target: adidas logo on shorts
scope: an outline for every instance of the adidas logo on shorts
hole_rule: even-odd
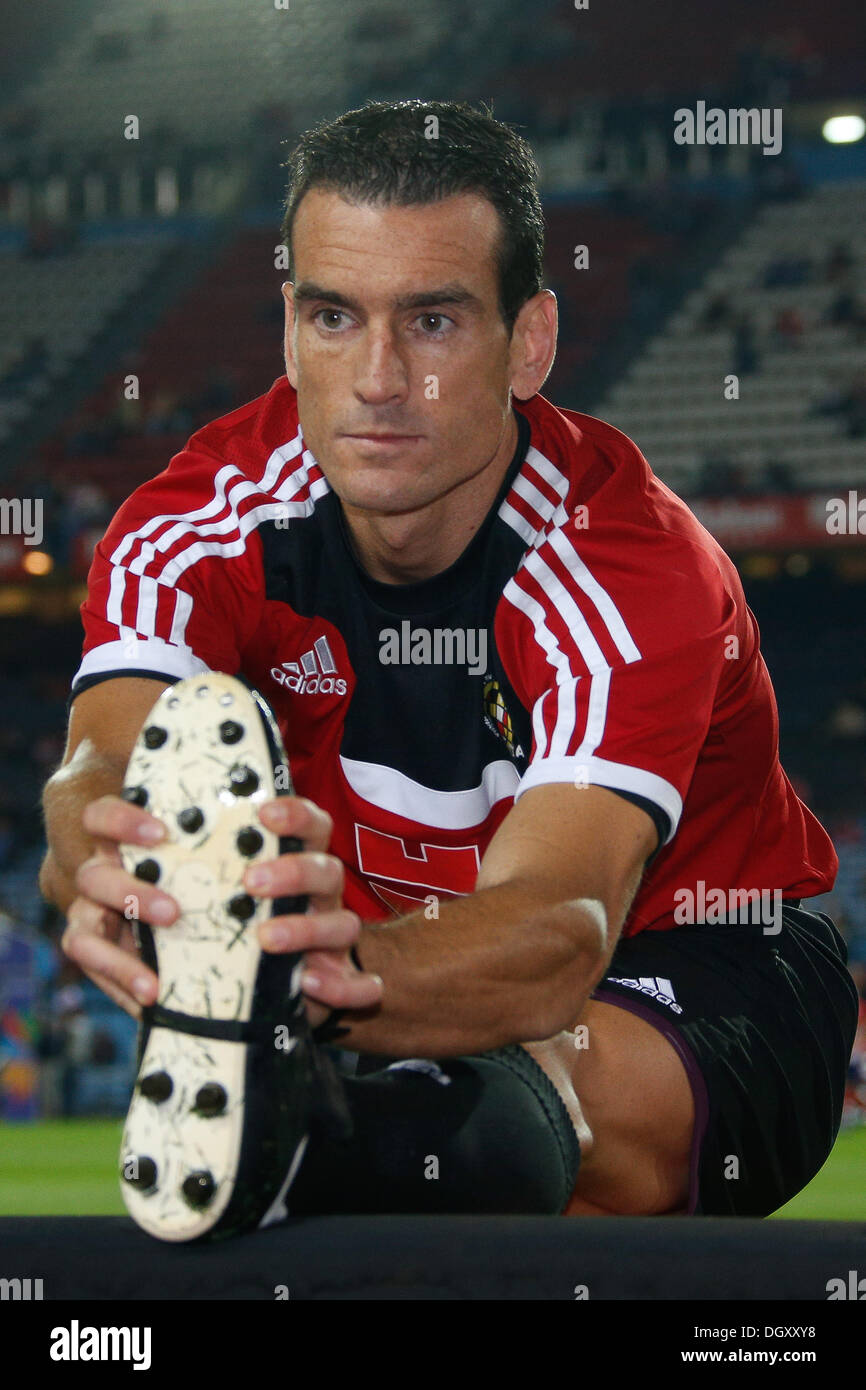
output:
[[[299,694],[332,694],[345,695],[347,690],[346,679],[336,676],[337,668],[326,637],[322,636],[300,657],[300,662],[283,662],[281,667],[273,667],[270,674],[278,683]]]
[[[678,1014],[682,1013],[682,1008],[677,1002],[670,980],[660,977],[643,977],[635,978],[607,977],[606,982],[615,983],[634,989],[645,995],[655,999],[660,1003],[670,1007],[671,1011]]]

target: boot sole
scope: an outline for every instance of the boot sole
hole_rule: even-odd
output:
[[[243,887],[242,874],[252,864],[301,847],[300,842],[281,839],[258,820],[258,805],[292,791],[287,761],[273,716],[262,698],[232,677],[208,673],[181,681],[163,692],[147,719],[130,757],[123,796],[158,817],[166,827],[166,839],[154,847],[120,846],[126,871],[157,885],[177,901],[182,915],[168,928],[135,924],[143,957],[159,975],[158,1004],[144,1011],[139,1044],[139,1070],[122,1140],[121,1189],[129,1213],[141,1228],[161,1240],[180,1242],[229,1235],[283,1219],[285,1196],[304,1153],[310,1106],[310,1033],[300,988],[303,956],[262,952],[257,927],[273,914],[305,910],[305,900],[252,898]],[[127,915],[137,918],[137,903],[130,902]]]

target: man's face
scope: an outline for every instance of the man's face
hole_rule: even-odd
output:
[[[297,387],[303,436],[335,492],[348,507],[393,515],[426,506],[484,469],[496,455],[511,426],[509,391],[509,334],[499,310],[496,253],[500,223],[495,208],[482,196],[465,194],[420,207],[353,205],[336,193],[313,189],[301,200],[293,227],[295,285],[285,287],[287,302],[286,358],[288,379]]]

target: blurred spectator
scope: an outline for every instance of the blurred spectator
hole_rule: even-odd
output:
[[[281,141],[287,139],[294,128],[293,108],[290,102],[286,101],[276,102],[272,101],[263,104],[255,108],[251,117],[251,128],[262,135],[273,135]]]
[[[699,475],[698,490],[700,496],[715,500],[743,494],[746,490],[744,474],[741,466],[729,457],[725,456],[708,455],[702,464]]]
[[[113,415],[102,415],[92,410],[84,410],[79,416],[77,425],[66,440],[66,453],[72,457],[90,454],[110,454],[114,452],[121,432],[116,419]]]
[[[866,370],[855,375],[851,382],[846,396],[843,402],[843,410],[847,423],[849,436],[853,438],[859,438],[866,434]]]
[[[192,426],[192,413],[178,392],[160,388],[155,394],[151,405],[145,416],[144,432],[149,435],[171,433],[181,433],[189,430]]]
[[[866,433],[866,374],[863,374],[855,383],[850,393],[846,406],[847,434],[852,438],[862,438]]]
[[[62,1038],[61,1073],[62,1114],[67,1118],[77,1114],[77,1096],[81,1071],[91,1060],[93,1037],[93,1024],[85,1010],[83,993],[79,985],[67,985],[58,992],[55,1001],[55,1006],[59,1030]]]
[[[15,838],[12,819],[7,814],[0,814],[0,869],[5,868],[9,863],[13,855]]]
[[[77,231],[72,227],[52,222],[46,218],[38,218],[29,224],[23,252],[24,258],[35,259],[44,259],[65,254],[77,243]]]
[[[261,303],[257,316],[263,323],[283,325],[285,320],[284,302],[280,296],[275,294]]]
[[[855,331],[856,335],[860,337],[866,329],[866,307],[852,288],[844,288],[832,301],[826,313],[826,321],[837,326],[851,326]]]
[[[857,373],[846,387],[839,388],[834,386],[812,407],[811,415],[842,415],[846,421],[848,435],[853,438],[858,438],[866,434],[866,371]]]
[[[98,32],[93,36],[91,55],[93,61],[99,63],[109,63],[122,62],[128,59],[130,55],[130,44],[129,35],[118,30],[108,30],[103,32]]]
[[[763,481],[764,489],[769,493],[777,493],[788,494],[798,491],[788,463],[768,457],[763,464]]]
[[[830,251],[824,269],[824,279],[831,283],[845,280],[855,264],[853,255],[847,242],[838,242]]]
[[[849,967],[857,985],[861,997],[859,1019],[848,1070],[848,1076],[842,1116],[842,1124],[844,1128],[866,1124],[866,1001],[863,997],[866,986],[866,967],[860,962],[853,962]]]
[[[697,324],[698,328],[710,332],[732,327],[735,321],[735,313],[729,297],[726,293],[719,293],[709,301]]]
[[[38,131],[42,123],[42,112],[35,106],[28,106],[22,102],[15,105],[7,107],[3,114],[2,125],[2,132],[4,139],[11,141],[21,141],[23,145],[30,140]]]
[[[143,420],[143,411],[140,397],[129,398],[121,391],[114,409],[113,418],[120,432],[124,436],[136,435],[140,433]]]
[[[773,288],[803,285],[811,279],[813,271],[812,258],[807,256],[782,256],[771,262],[764,271],[762,282],[764,288]]]
[[[736,322],[733,333],[733,371],[738,375],[747,375],[756,371],[760,365],[760,354],[758,350],[755,325],[750,315],[743,313]]]
[[[190,402],[190,408],[196,415],[203,414],[209,418],[229,411],[238,403],[240,392],[240,384],[237,372],[229,366],[212,367],[204,387]]]
[[[759,155],[753,165],[756,186],[762,197],[780,202],[795,201],[803,197],[807,190],[806,181],[799,167],[792,158],[784,152],[772,159],[762,159]]]
[[[32,749],[33,760],[40,769],[43,777],[47,779],[48,775],[59,765],[63,754],[65,739],[56,731],[46,731],[35,740]]]
[[[5,370],[0,381],[0,395],[5,396],[14,394],[45,369],[49,356],[45,337],[37,334],[28,340]]]
[[[801,30],[792,29],[784,33],[779,32],[761,37],[749,36],[743,43],[737,57],[737,65],[732,93],[743,104],[771,105],[789,95],[793,85],[820,68],[821,58]]]
[[[83,479],[73,481],[62,486],[60,506],[64,522],[68,524],[70,532],[74,534],[84,526],[91,526],[110,519],[111,510],[109,501],[103,488],[95,481]]]
[[[165,13],[159,12],[154,12],[149,18],[145,29],[146,37],[152,41],[161,41],[167,37],[170,31],[170,25],[168,17]]]
[[[805,330],[805,322],[799,310],[792,306],[788,306],[779,310],[775,320],[773,330],[774,342],[777,347],[785,349],[798,348],[803,345]]]

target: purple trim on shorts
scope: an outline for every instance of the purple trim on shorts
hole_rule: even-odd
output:
[[[709,1118],[709,1105],[705,1080],[693,1052],[683,1036],[671,1021],[654,1010],[623,994],[599,986],[590,997],[619,1007],[642,1018],[661,1032],[674,1048],[685,1068],[692,1092],[695,1108],[695,1120],[690,1161],[688,1214],[695,1214],[699,1195],[699,1172],[700,1154]]]

